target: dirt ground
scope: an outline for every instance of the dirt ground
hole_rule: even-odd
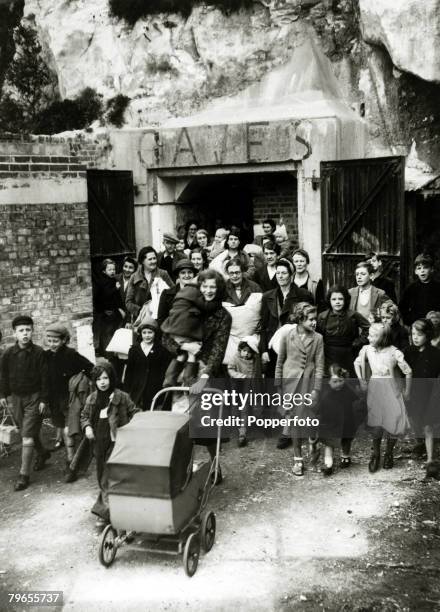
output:
[[[366,442],[354,445],[354,465],[327,478],[309,470],[302,479],[291,475],[292,449],[280,451],[275,448],[275,440],[259,440],[240,450],[232,440],[221,452],[225,483],[215,489],[208,505],[217,515],[217,533],[215,545],[210,553],[201,556],[197,572],[191,580],[184,573],[180,557],[163,556],[121,548],[112,567],[106,569],[99,564],[97,555],[99,538],[90,509],[97,492],[93,466],[87,476],[70,485],[63,484],[63,451],[54,452],[46,470],[33,475],[31,488],[16,494],[12,487],[19,465],[19,451],[0,459],[1,511],[0,568],[0,611],[23,609],[8,604],[7,593],[22,590],[60,590],[64,592],[64,610],[85,612],[106,610],[161,611],[187,610],[196,611],[308,611],[322,610],[350,612],[440,610],[440,481],[425,481],[421,462],[413,460],[398,447],[395,469],[370,475],[367,469],[369,448]]]

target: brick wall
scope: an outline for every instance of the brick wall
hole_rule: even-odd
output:
[[[108,133],[104,132],[96,134],[87,134],[82,131],[68,136],[29,135],[15,134],[0,134],[0,161],[19,164],[52,164],[69,165],[73,164],[83,166],[83,171],[87,168],[105,168],[109,167],[108,160],[111,149],[110,141]],[[58,168],[58,170],[67,172],[71,169],[65,170]],[[40,168],[33,168],[34,173]],[[2,157],[9,158],[2,161]]]
[[[1,273],[0,324],[5,337],[11,336],[11,322],[16,315],[23,312],[29,314],[35,319],[37,337],[40,338],[46,325],[57,320],[64,321],[70,324],[80,319],[91,318],[91,276],[90,272],[87,207],[85,203],[55,205],[41,204],[0,205],[0,259]]]
[[[65,140],[43,142],[38,139],[0,141],[0,283],[2,290],[0,296],[0,326],[6,342],[12,341],[11,321],[19,312],[31,315],[35,321],[36,342],[42,342],[45,326],[54,321],[64,321],[73,332],[76,326],[91,323],[92,301],[86,173],[86,167],[75,153],[71,154],[70,145]],[[75,345],[75,334],[72,334],[72,344]]]
[[[297,195],[297,182],[295,178],[288,174],[268,173],[253,177],[252,186],[254,210],[254,223],[257,224],[262,222],[264,218],[268,217],[273,218],[278,224],[282,218],[286,226],[289,237],[294,245],[298,246],[298,218]]]

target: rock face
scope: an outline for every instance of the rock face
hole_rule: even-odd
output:
[[[409,72],[426,80],[440,82],[440,32],[438,27],[440,11],[440,0],[359,0],[363,38],[366,42],[383,45],[387,50],[395,66],[403,71]]]
[[[188,115],[202,110],[214,99],[237,94],[292,57],[293,51],[312,30],[322,49],[331,61],[346,102],[364,112],[370,128],[372,154],[406,154],[415,140],[421,158],[435,166],[440,165],[440,111],[437,102],[440,91],[440,47],[437,26],[440,0],[282,0],[255,0],[252,10],[241,10],[226,16],[216,9],[196,3],[189,17],[173,14],[162,14],[140,19],[133,28],[109,15],[108,0],[25,0],[24,17],[35,25],[46,54],[47,63],[57,72],[61,96],[73,98],[85,87],[93,87],[107,99],[121,92],[132,99],[125,118],[128,125],[141,126],[158,123],[179,115]]]

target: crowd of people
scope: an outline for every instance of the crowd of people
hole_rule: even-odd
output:
[[[414,264],[415,281],[402,290],[399,301],[393,281],[384,274],[381,254],[368,252],[356,266],[353,279],[324,291],[323,281],[309,274],[309,253],[294,246],[271,218],[263,220],[262,233],[251,242],[238,226],[217,228],[213,238],[193,220],[175,234],[164,233],[161,253],[150,246],[142,247],[137,258],[125,257],[119,275],[114,260],[104,259],[94,290],[94,337],[97,360],[96,366],[69,346],[69,330],[59,322],[46,328],[46,351],[32,342],[33,320],[22,314],[12,321],[16,343],[3,351],[0,370],[0,408],[10,409],[22,435],[21,467],[14,489],[18,491],[29,487],[31,469],[42,469],[50,454],[40,440],[41,422],[47,408],[59,434],[57,445],[66,447],[66,482],[74,482],[85,453],[79,453],[78,440],[94,452],[100,493],[93,510],[103,524],[108,520],[105,465],[113,447],[118,428],[128,422],[136,411],[147,411],[155,394],[164,386],[184,385],[200,392],[212,379],[227,379],[237,388],[269,384],[275,380],[284,391],[311,396],[311,401],[284,410],[300,419],[312,413],[320,419],[314,434],[286,425],[276,443],[279,450],[293,446],[292,474],[300,476],[305,473],[304,444],[309,446],[309,461],[315,466],[322,449],[322,472],[326,477],[334,472],[334,451],[338,448],[340,469],[351,466],[351,445],[360,428],[365,426],[372,440],[369,472],[393,468],[395,442],[411,430],[416,440],[414,452],[427,455],[426,476],[440,477],[435,458],[436,427],[440,425],[440,395],[437,380],[440,375],[440,283],[435,280],[433,259],[427,254],[417,255]],[[124,359],[106,349],[116,332],[122,329],[131,330],[132,343]],[[248,430],[242,423],[237,433],[240,448],[248,444]],[[213,443],[204,444],[213,457]],[[381,460],[382,440],[386,447]]]

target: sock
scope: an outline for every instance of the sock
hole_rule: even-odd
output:
[[[380,454],[381,443],[381,439],[379,439],[375,438],[374,440],[373,438],[373,448],[372,446],[373,453],[374,455],[379,456]]]
[[[74,456],[74,446],[72,445],[66,445],[66,451],[67,459],[69,463],[71,462]]]
[[[33,454],[34,449],[33,445],[22,445],[22,454],[20,474],[26,476],[30,476]]]
[[[324,455],[324,463],[327,468],[329,468],[333,466],[333,461],[332,450],[329,448],[325,448]]]

